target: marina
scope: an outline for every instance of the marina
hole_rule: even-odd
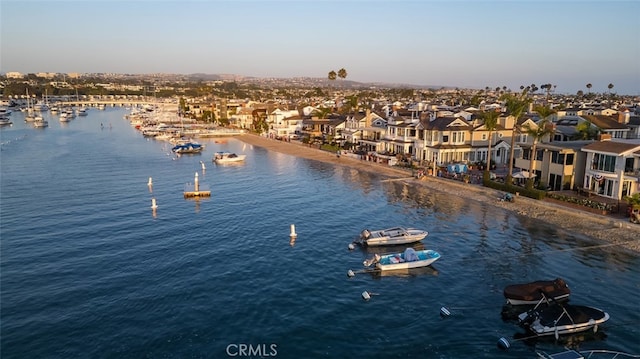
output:
[[[403,180],[388,181],[384,176],[282,154],[242,143],[242,137],[197,140],[205,146],[201,155],[174,155],[171,142],[144,136],[125,116],[131,112],[121,107],[90,108],[87,115],[63,123],[50,113],[42,112],[50,126],[36,130],[21,111],[9,115],[13,125],[0,127],[1,204],[2,358],[46,357],[226,357],[228,346],[243,343],[275,349],[280,358],[367,358],[379,356],[457,358],[534,358],[537,352],[560,353],[566,346],[640,353],[637,301],[640,279],[640,259],[637,255],[508,211],[409,185]],[[595,333],[562,336],[557,342],[552,334],[532,341],[514,339],[523,329],[501,318],[505,286],[561,276],[571,287],[571,296],[605,311],[610,317]],[[436,250],[443,257],[429,266],[395,274],[362,273],[351,278],[343,274],[350,268],[362,268],[363,261],[374,256],[404,252],[405,247]],[[345,248],[365,228],[385,228],[389,225],[429,229],[427,240],[406,245]],[[247,155],[242,166],[203,166],[217,151]],[[208,190],[210,196],[185,200],[185,182],[192,179],[195,191]],[[508,351],[495,346],[501,336],[511,339]],[[443,318],[438,312],[445,305],[453,314]]]

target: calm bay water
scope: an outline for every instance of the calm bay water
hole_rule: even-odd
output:
[[[397,357],[436,358],[534,358],[534,350],[560,351],[567,342],[542,341],[526,343],[512,339],[520,330],[515,324],[501,320],[502,290],[509,283],[563,277],[572,288],[572,302],[604,308],[613,318],[595,335],[569,337],[582,348],[609,348],[640,354],[640,319],[640,258],[613,247],[576,250],[572,248],[595,246],[600,243],[495,208],[412,187],[401,181],[385,181],[384,177],[268,151],[231,138],[227,141],[202,140],[207,147],[203,154],[174,158],[168,143],[144,139],[123,117],[128,111],[114,107],[105,111],[93,110],[65,125],[49,114],[50,128],[36,130],[24,122],[22,113],[12,113],[13,126],[1,129],[0,268],[1,358],[131,358],[240,357],[239,348],[245,344],[269,358],[379,358]],[[348,279],[348,269],[361,269],[362,261],[373,254],[361,249],[349,251],[347,245],[365,228],[375,229],[398,225],[429,229],[424,245],[443,254],[433,267],[402,275],[380,276],[362,273]],[[183,184],[192,182],[197,171],[201,185],[209,185],[213,195],[208,199],[184,200]],[[213,152],[223,150],[247,154],[246,164],[218,166],[210,162]],[[499,337],[511,338],[512,346],[507,352],[495,347]],[[298,238],[294,246],[289,245],[289,224],[295,224]],[[441,318],[438,311],[443,305],[452,308],[453,316]],[[376,294],[367,303],[360,297],[364,289]],[[150,205],[153,197],[159,206],[154,216]],[[154,178],[152,191],[147,186],[148,177]]]

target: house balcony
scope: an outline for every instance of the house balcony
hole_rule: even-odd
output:
[[[624,177],[630,178],[640,182],[640,169],[634,169],[632,170],[626,170],[624,173]]]

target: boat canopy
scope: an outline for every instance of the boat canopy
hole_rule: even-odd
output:
[[[418,256],[416,252],[413,248],[409,247],[410,248],[406,248],[404,252],[404,260],[408,262],[414,261],[418,261],[419,260]]]

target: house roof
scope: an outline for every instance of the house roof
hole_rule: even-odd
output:
[[[608,141],[600,141],[592,143],[583,147],[582,150],[586,152],[601,152],[608,153],[616,155],[623,155],[628,154],[635,153],[640,155],[640,144],[634,143],[630,143],[607,140]]]
[[[438,117],[431,121],[427,120],[421,120],[420,123],[422,127],[426,130],[437,130],[442,131],[451,129],[449,126],[454,122],[460,119],[455,117]],[[456,128],[467,130],[472,130],[472,126],[466,123],[466,121],[462,120],[466,125],[456,126]]]
[[[583,115],[579,116],[589,121],[599,128],[603,130],[624,129],[629,129],[625,124],[620,123],[614,118],[610,116],[602,115]]]

